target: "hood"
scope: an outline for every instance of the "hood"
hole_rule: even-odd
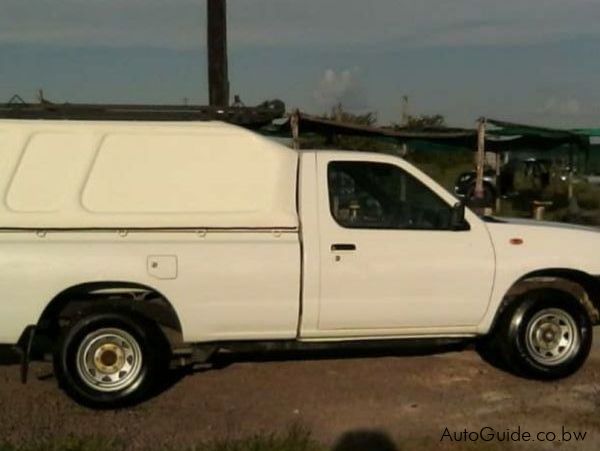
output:
[[[501,224],[506,224],[519,226],[539,228],[539,227],[578,231],[591,232],[600,232],[600,228],[596,227],[556,222],[533,220],[534,219],[499,217],[484,217],[483,219],[486,223]]]
[[[522,268],[524,273],[534,270],[546,268],[569,268],[579,270],[589,274],[600,275],[600,229],[596,228],[569,224],[513,218],[487,218],[486,224],[500,265],[504,263],[514,267]]]

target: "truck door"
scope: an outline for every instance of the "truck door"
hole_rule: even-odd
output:
[[[479,322],[487,309],[494,275],[494,253],[486,227],[471,211],[467,213],[468,230],[451,230],[450,225],[452,206],[456,201],[433,181],[403,160],[388,156],[363,156],[359,154],[325,152],[317,155],[321,279],[318,324],[318,331],[338,331],[337,335],[367,336],[370,330],[382,334],[465,331]]]

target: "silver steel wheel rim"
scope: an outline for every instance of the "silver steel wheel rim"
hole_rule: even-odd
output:
[[[575,321],[571,315],[565,311],[560,309],[543,309],[535,314],[531,319],[528,324],[526,332],[526,341],[527,349],[531,357],[540,364],[551,366],[556,366],[570,359],[577,350],[579,346],[579,342],[580,338],[577,325]]]
[[[78,374],[86,385],[98,391],[107,392],[113,392],[125,389],[138,382],[138,377],[141,371],[143,362],[141,349],[136,339],[124,330],[113,328],[103,328],[88,334],[77,349],[76,360]]]

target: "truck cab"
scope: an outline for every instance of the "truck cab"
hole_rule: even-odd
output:
[[[305,284],[320,284],[312,290],[304,290],[304,305],[314,306],[303,314],[301,333],[303,337],[322,337],[402,335],[416,336],[441,334],[466,335],[475,333],[488,307],[492,289],[495,264],[494,248],[485,224],[469,209],[457,223],[455,216],[457,200],[418,169],[397,157],[359,152],[306,151],[301,154],[299,200],[304,250],[304,262]],[[314,290],[315,298],[306,299]]]

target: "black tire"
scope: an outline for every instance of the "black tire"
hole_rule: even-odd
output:
[[[70,327],[64,331],[58,342],[54,357],[54,370],[60,385],[71,398],[85,406],[95,408],[117,408],[130,406],[148,398],[168,367],[169,350],[163,335],[158,326],[142,318],[137,317],[128,312],[117,312],[113,311],[88,312],[73,321]]]
[[[577,371],[585,362],[590,352],[592,341],[592,327],[588,313],[578,300],[566,292],[553,289],[537,289],[526,293],[514,302],[502,315],[490,341],[492,348],[501,359],[502,363],[518,375],[538,379],[549,380],[567,377]]]
[[[496,199],[496,194],[494,189],[489,184],[485,183],[483,186],[483,197],[481,201],[485,207],[494,207]],[[469,205],[476,203],[478,200],[475,196],[475,184],[472,184],[469,188],[467,194],[467,198]]]

